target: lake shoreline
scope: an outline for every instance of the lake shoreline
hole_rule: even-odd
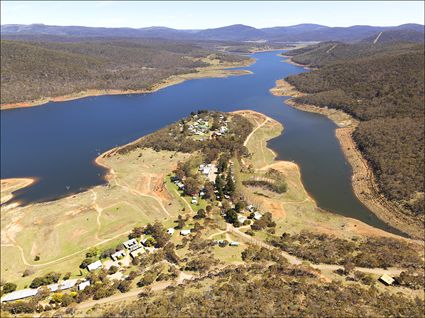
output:
[[[307,197],[307,201],[312,202],[318,211],[331,215],[333,220],[335,218],[340,220],[345,225],[341,228],[335,227],[331,230],[331,234],[341,237],[343,232],[364,237],[390,237],[403,240],[407,242],[414,242],[422,245],[423,241],[418,241],[413,238],[404,236],[381,229],[352,217],[342,215],[319,207],[316,201],[310,192],[305,189],[302,179],[302,174],[300,165],[298,163],[291,161],[277,159],[277,154],[268,146],[267,141],[263,147],[273,153],[273,160],[263,167],[256,169],[263,172],[266,168],[272,168],[277,170],[286,175],[289,170],[295,171],[299,178],[299,183],[301,186],[303,191]],[[262,119],[262,123],[255,127],[251,133],[255,133],[256,129],[263,127],[265,128],[271,125],[280,125],[282,129],[280,134],[284,134],[284,125],[276,120],[258,111],[247,109],[232,111],[231,113],[241,115],[248,119],[253,116]],[[328,232],[329,228],[329,224],[318,224],[318,233]],[[268,210],[275,216],[274,212],[269,209],[273,207],[271,205]],[[287,213],[284,212],[283,218],[285,218]],[[246,164],[242,160],[242,164],[246,166]],[[258,148],[254,151],[260,151]],[[246,138],[249,139],[250,135]]]
[[[0,205],[2,205],[14,198],[13,192],[14,192],[20,189],[22,189],[31,185],[38,181],[38,179],[36,178],[31,178],[27,177],[29,178],[10,178],[0,179],[1,185],[1,190]],[[14,204],[19,206],[19,202],[15,202]],[[12,205],[8,205],[9,208]]]
[[[212,65],[205,67],[196,69],[195,72],[170,76],[160,82],[153,84],[149,89],[131,90],[109,89],[87,89],[87,90],[59,96],[51,97],[46,97],[35,100],[15,103],[9,103],[0,105],[0,110],[5,110],[16,109],[40,106],[44,105],[50,102],[61,102],[74,100],[89,97],[109,95],[120,95],[143,94],[153,93],[170,86],[182,83],[187,80],[206,78],[221,78],[225,77],[247,75],[252,74],[252,72],[247,70],[228,70],[232,68],[247,67],[255,63],[255,59],[252,58],[238,63],[227,63],[221,66],[219,65]]]
[[[293,98],[305,95],[283,79],[276,81],[276,86],[269,91],[276,96],[288,96],[292,98],[284,101],[287,105],[303,111],[318,113],[327,117],[335,123],[338,127],[335,131],[335,135],[340,145],[342,152],[352,168],[352,184],[353,190],[357,198],[373,213],[379,218],[389,225],[403,232],[416,239],[424,240],[423,233],[423,228],[412,220],[402,212],[400,208],[385,198],[379,191],[374,173],[366,160],[358,149],[352,135],[359,122],[351,116],[343,111],[306,104],[302,104],[294,102]],[[306,66],[298,65],[304,67]]]

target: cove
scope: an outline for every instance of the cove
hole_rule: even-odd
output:
[[[335,135],[336,124],[324,116],[295,109],[284,103],[285,98],[273,96],[268,90],[275,86],[275,81],[289,75],[304,72],[303,68],[285,62],[277,55],[283,51],[257,53],[250,55],[257,60],[252,66],[241,69],[249,69],[254,74],[232,77],[189,80],[180,84],[168,87],[151,94],[98,96],[63,102],[50,103],[36,107],[1,111],[1,178],[35,177],[39,180],[31,186],[15,192],[14,200],[24,204],[53,200],[104,183],[105,169],[94,164],[94,159],[101,153],[115,146],[125,144],[186,116],[192,111],[203,109],[226,111],[249,109],[264,113],[282,123],[284,127],[283,134],[270,141],[269,145],[278,155],[277,159],[295,161],[300,167],[304,186],[320,207],[339,214],[357,219],[375,227],[397,234],[403,234],[386,224],[369,211],[354,195],[351,183],[352,170],[344,156]]]

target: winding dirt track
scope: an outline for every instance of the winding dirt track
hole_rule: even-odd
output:
[[[261,124],[257,125],[257,127],[247,136],[246,140],[245,140],[243,145],[246,146],[249,141],[249,140],[256,131],[262,127],[268,122],[271,120],[269,117],[266,117],[264,121]]]

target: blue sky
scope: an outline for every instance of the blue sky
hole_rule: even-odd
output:
[[[183,29],[196,29],[216,27],[240,23],[257,27],[284,26],[305,23],[316,23],[331,26],[370,25],[378,25],[383,26],[407,23],[424,23],[424,1],[363,1],[353,2],[343,1],[339,2],[331,1],[306,1],[270,2],[262,1],[254,2],[230,1],[214,2],[188,1],[152,2],[86,1],[5,1],[1,0],[1,24],[22,24],[41,23],[53,25],[74,25],[116,27],[131,27],[164,26]]]

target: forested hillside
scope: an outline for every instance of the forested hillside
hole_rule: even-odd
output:
[[[30,42],[1,40],[1,104],[20,102],[42,98],[69,94],[89,89],[107,89],[130,90],[144,89],[172,75],[186,73],[195,72],[197,67],[209,65],[199,59],[214,54],[214,58],[223,61],[241,61],[243,57],[218,53],[191,43],[155,40],[121,40],[62,43],[58,42]]]
[[[390,317],[394,316],[419,317],[423,314],[423,300],[413,300],[406,297],[401,293],[393,294],[382,292],[377,288],[357,283],[343,283],[335,281],[329,282],[319,278],[307,268],[290,266],[283,261],[269,262],[278,259],[278,253],[274,254],[264,249],[250,248],[242,253],[243,259],[252,260],[252,264],[248,266],[229,267],[216,274],[210,274],[206,277],[181,286],[171,287],[161,292],[141,292],[138,300],[121,306],[113,306],[103,309],[103,317],[115,317],[119,316],[130,317]]]
[[[320,67],[318,70],[289,77],[285,79],[299,90],[308,94],[295,99],[296,102],[331,108],[342,109],[361,121],[353,136],[355,141],[374,171],[380,188],[387,198],[402,205],[406,213],[410,213],[424,221],[424,51],[422,45],[400,44],[390,44],[379,46],[371,44],[346,45],[330,43],[318,45],[312,48],[292,53],[295,61]],[[338,45],[333,50],[329,51],[334,45]]]

